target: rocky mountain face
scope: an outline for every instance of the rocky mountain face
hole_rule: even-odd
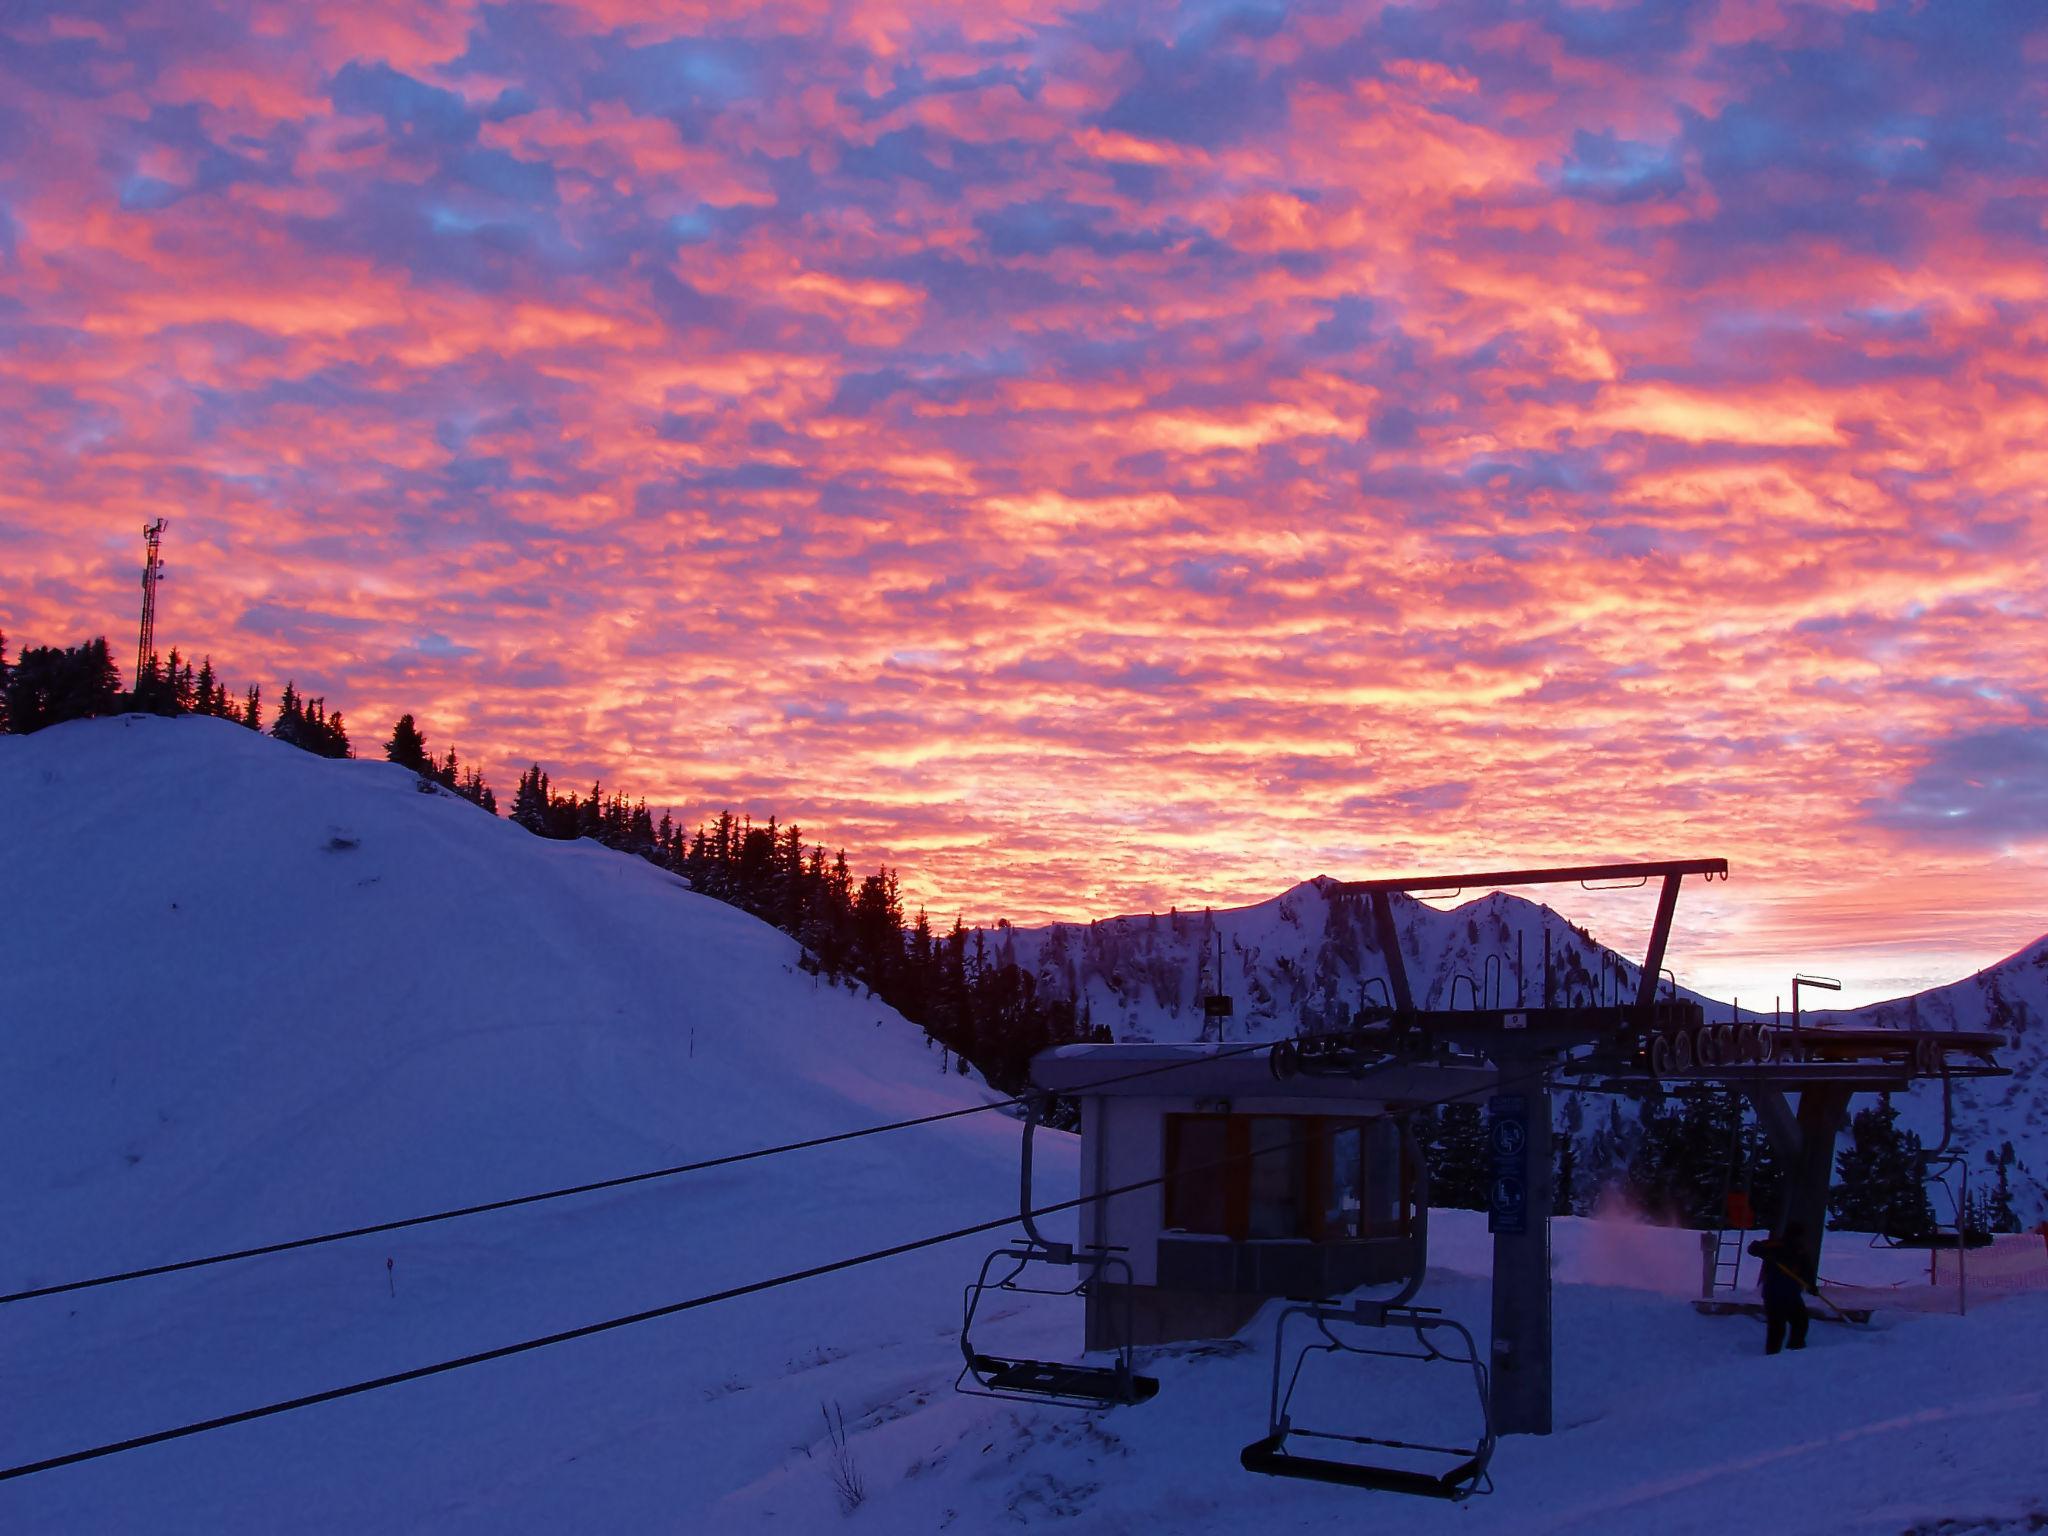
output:
[[[1343,1023],[1360,1003],[1384,1001],[1387,971],[1365,901],[1336,895],[1320,876],[1258,905],[1226,910],[1137,915],[1001,931],[998,952],[1035,976],[1041,988],[1075,1000],[1088,1021],[1127,1041],[1194,1040],[1217,1034],[1202,999],[1213,991],[1233,999],[1221,1036],[1230,1040],[1272,1039]],[[1416,1002],[1425,1007],[1536,1005],[1544,995],[1546,949],[1553,998],[1619,1002],[1632,996],[1640,967],[1545,905],[1495,892],[1447,910],[1404,896],[1394,897],[1397,930]],[[1956,1144],[1967,1147],[1987,1180],[1989,1159],[2009,1140],[2019,1158],[2013,1178],[2030,1221],[2041,1212],[2048,1165],[2048,1061],[2048,936],[1970,978],[1914,996],[1858,1009],[1810,1014],[1812,1023],[1997,1030],[2008,1038],[2002,1057],[2013,1076],[1956,1084],[1953,1105]],[[1923,1083],[1902,1106],[1902,1121],[1932,1145],[1942,1134],[1940,1091]],[[1710,1019],[1729,1016],[1731,1003],[1681,991],[1707,1006]],[[1586,1110],[1568,1103],[1561,1114],[1575,1125]]]

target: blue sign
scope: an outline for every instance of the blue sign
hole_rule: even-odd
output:
[[[1489,1233],[1518,1236],[1527,1230],[1527,1189],[1524,1164],[1528,1143],[1527,1100],[1522,1095],[1497,1095],[1489,1104],[1489,1146],[1491,1166],[1489,1184]]]
[[[1519,1175],[1496,1174],[1491,1182],[1489,1200],[1489,1230],[1496,1233],[1519,1234],[1526,1228],[1526,1186]]]

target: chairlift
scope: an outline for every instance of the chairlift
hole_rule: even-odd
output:
[[[1488,1467],[1495,1443],[1488,1401],[1488,1374],[1469,1329],[1435,1309],[1360,1300],[1346,1306],[1324,1302],[1292,1304],[1282,1312],[1277,1330],[1268,1434],[1241,1451],[1241,1464],[1249,1471],[1335,1485],[1456,1501],[1493,1490]],[[1471,1370],[1480,1406],[1480,1433],[1471,1445],[1446,1445],[1310,1428],[1294,1423],[1289,1410],[1305,1364],[1315,1354],[1340,1354],[1467,1366]],[[1382,1456],[1369,1461],[1305,1454],[1289,1445],[1304,1440],[1338,1443],[1374,1451],[1395,1451],[1428,1463],[1419,1467],[1401,1466]],[[1412,1332],[1418,1349],[1374,1347],[1340,1337],[1337,1328],[1404,1329]],[[1288,1324],[1295,1318],[1308,1318],[1322,1338],[1303,1345],[1282,1385]],[[1462,1343],[1452,1351],[1440,1348],[1430,1335],[1448,1333]]]
[[[1391,1299],[1297,1302],[1284,1307],[1277,1323],[1266,1435],[1241,1450],[1243,1468],[1267,1475],[1455,1501],[1493,1489],[1487,1469],[1496,1442],[1489,1407],[1489,1375],[1469,1329],[1436,1309],[1410,1305],[1426,1274],[1429,1185],[1426,1164],[1410,1123],[1403,1119],[1402,1138],[1410,1208],[1415,1212],[1401,1288]],[[1315,1355],[1344,1355],[1467,1366],[1471,1371],[1479,1403],[1480,1432],[1471,1445],[1445,1445],[1306,1427],[1295,1423],[1290,1410],[1306,1364]],[[1309,1440],[1399,1454],[1425,1464],[1412,1467],[1380,1454],[1369,1459],[1304,1453],[1298,1443]],[[1393,1328],[1412,1332],[1417,1349],[1363,1344],[1339,1331]],[[1308,1319],[1318,1333],[1295,1354],[1289,1370],[1288,1332],[1296,1318]],[[1462,1348],[1440,1349],[1437,1339],[1452,1340],[1462,1340]]]
[[[989,1253],[966,1290],[960,1342],[965,1364],[954,1386],[965,1394],[1089,1410],[1100,1410],[1147,1401],[1158,1393],[1158,1380],[1133,1373],[1134,1309],[1131,1266],[1115,1248],[1052,1242],[1039,1233],[1032,1212],[1032,1145],[1041,1103],[1035,1097],[1026,1104],[1020,1171],[1020,1219],[1026,1238]],[[984,1353],[973,1344],[973,1330],[982,1301],[992,1293],[1121,1301],[1121,1306],[1105,1313],[1121,1322],[1112,1348],[1113,1362],[1108,1365],[1047,1361]]]

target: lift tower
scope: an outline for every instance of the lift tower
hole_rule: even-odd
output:
[[[1338,882],[1327,888],[1337,895],[1366,895],[1390,984],[1391,1006],[1352,1030],[1353,1039],[1302,1037],[1292,1043],[1287,1072],[1346,1070],[1361,1035],[1378,1030],[1398,1052],[1446,1061],[1458,1055],[1491,1064],[1501,1089],[1489,1103],[1489,1230],[1493,1237],[1491,1370],[1488,1377],[1492,1430],[1504,1434],[1550,1434],[1552,1427],[1552,1322],[1549,1225],[1553,1197],[1551,1077],[1588,1048],[1635,1054],[1653,1033],[1685,1030],[1688,1040],[1704,1021],[1699,1005],[1657,996],[1680,883],[1687,875],[1726,879],[1727,861],[1715,858],[1497,871],[1476,874]],[[1416,1006],[1391,904],[1394,895],[1456,894],[1467,888],[1570,883],[1610,889],[1616,881],[1645,884],[1660,880],[1658,904],[1633,1002],[1601,1006],[1590,999],[1558,1005],[1547,984],[1541,1008],[1460,1010]]]
[[[156,586],[165,573],[160,554],[161,537],[167,522],[160,516],[145,526],[142,532],[146,542],[146,557],[141,579],[142,603],[136,662],[135,690],[141,689],[145,672],[152,665],[154,658],[154,630]]]

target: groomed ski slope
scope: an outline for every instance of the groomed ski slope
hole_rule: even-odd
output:
[[[0,744],[0,1288],[14,1289],[982,1102],[893,1012],[802,973],[793,942],[642,863],[591,846],[544,843],[381,764],[324,762],[215,721],[89,721]],[[960,1287],[987,1244],[975,1240],[370,1395],[0,1484],[0,1531],[531,1531],[1318,1530],[1910,1532],[2020,1530],[2048,1494],[2042,1297],[1992,1302],[1965,1319],[1908,1315],[1861,1332],[1818,1326],[1806,1356],[1762,1359],[1758,1324],[1697,1318],[1678,1298],[1697,1271],[1693,1235],[1574,1220],[1558,1223],[1559,1434],[1502,1443],[1495,1496],[1455,1510],[1252,1478],[1235,1455],[1263,1426],[1270,1329],[1261,1321],[1240,1344],[1162,1351],[1156,1402],[1097,1419],[954,1396]],[[1015,1123],[995,1113],[631,1189],[0,1309],[0,1461],[19,1463],[633,1311],[998,1215],[1015,1204]],[[1397,1388],[1332,1374],[1319,1423],[1373,1433],[1452,1434],[1463,1378],[1440,1366]],[[1441,1214],[1428,1301],[1484,1327],[1484,1238],[1478,1217]],[[1052,1302],[995,1320],[1019,1345],[1064,1353],[1079,1322]],[[842,1412],[865,1501],[843,1514],[822,1410]],[[1072,1192],[1072,1144],[1043,1137],[1039,1198]],[[1866,1279],[1889,1258],[1834,1247]]]

